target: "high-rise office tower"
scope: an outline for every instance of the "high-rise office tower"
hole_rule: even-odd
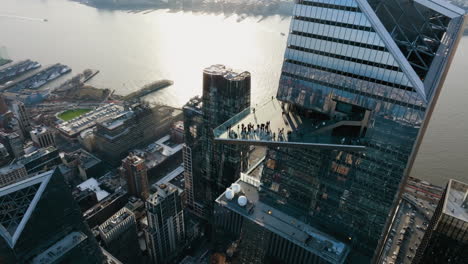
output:
[[[138,156],[131,153],[130,155],[125,158],[122,162],[122,166],[119,168],[122,178],[126,179],[128,192],[130,194],[145,200],[148,198],[149,192],[149,185],[147,175],[147,170],[144,159]]]
[[[162,184],[157,187],[157,192],[151,195],[146,202],[146,206],[148,221],[148,227],[145,233],[147,243],[147,247],[153,263],[155,264],[172,263],[177,256],[185,247],[185,234],[184,215],[181,196],[182,190],[171,184]]]
[[[200,217],[206,217],[206,211],[204,205],[200,202],[203,201],[204,195],[201,191],[197,192],[194,190],[202,190],[201,173],[201,168],[199,165],[202,159],[201,145],[203,117],[202,106],[202,101],[200,97],[194,97],[183,107],[184,125],[184,139],[185,143],[183,147],[184,180],[185,201],[184,202],[189,210],[190,210]]]
[[[1,142],[0,145],[0,166],[3,166],[9,163],[12,159],[12,158],[9,153],[7,148]]]
[[[203,95],[201,101],[195,98],[184,107],[184,113],[191,115],[185,117],[186,145],[184,152],[184,159],[188,161],[186,165],[191,167],[187,168],[186,177],[191,176],[188,182],[192,189],[188,194],[188,199],[195,208],[200,208],[194,211],[202,211],[208,218],[214,201],[219,194],[236,179],[247,163],[247,147],[218,144],[214,143],[213,129],[229,119],[244,109],[250,106],[251,77],[249,72],[236,72],[222,65],[213,65],[204,69],[203,74]],[[194,168],[193,164],[197,164],[198,168]],[[199,195],[203,197],[192,197]]]
[[[23,138],[29,137],[29,131],[31,131],[31,123],[28,111],[23,103],[19,101],[15,101],[12,105],[13,111],[19,122],[19,127]]]
[[[0,115],[2,115],[8,112],[9,110],[8,105],[7,105],[3,95],[0,95]]]
[[[265,160],[259,193],[259,201],[282,213],[272,214],[291,217],[293,222],[301,222],[301,228],[322,232],[351,248],[348,262],[365,263],[381,254],[381,242],[386,236],[396,202],[400,197],[401,187],[405,183],[462,33],[465,18],[464,11],[447,3],[441,4],[437,1],[381,0],[299,0],[295,5],[277,97],[258,107],[247,109],[215,130],[216,140],[222,143],[269,146]],[[303,241],[288,237],[289,241],[302,246]],[[238,130],[238,126],[255,128]]]
[[[43,126],[40,126],[36,127],[30,131],[30,137],[31,139],[37,147],[44,148],[50,146],[54,146],[56,145],[55,140],[55,133],[50,128]]]
[[[419,247],[416,252],[413,263],[418,264],[452,263],[457,264],[468,263],[468,184],[454,180],[450,180],[439,203],[431,220]]]
[[[80,209],[74,200],[68,187],[58,169],[37,175],[7,186],[0,189],[0,263],[38,263],[42,264],[63,263],[90,263],[101,264],[103,260],[102,253],[98,244],[82,216]]]
[[[101,239],[102,239],[104,246],[108,251],[120,261],[124,263],[141,263],[141,251],[139,245],[137,232],[137,222],[134,213],[125,207],[124,207],[112,216],[106,221],[98,227]]]
[[[29,153],[20,157],[15,160],[15,164],[22,165],[26,168],[28,174],[32,174],[36,173],[43,172],[50,170],[56,166],[62,164],[62,161],[60,157],[59,152],[55,147],[50,146],[48,147],[39,149],[31,153]]]
[[[14,132],[10,133],[7,133],[0,131],[0,143],[2,143],[6,148],[11,156],[15,158],[19,158],[20,157],[24,154],[23,141],[18,133]]]

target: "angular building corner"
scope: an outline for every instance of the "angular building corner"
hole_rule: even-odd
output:
[[[94,236],[83,218],[79,207],[73,198],[71,192],[65,183],[64,179],[59,170],[55,169],[0,188],[0,263],[39,263],[43,264],[54,263],[90,263],[101,264],[104,260],[101,250]]]

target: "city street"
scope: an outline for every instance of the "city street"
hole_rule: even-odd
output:
[[[424,200],[416,197],[409,193],[405,193],[397,213],[397,217],[391,229],[391,233],[386,245],[385,246],[385,255],[387,256],[384,262],[386,264],[406,263],[410,264],[412,261],[417,248],[419,246],[430,219],[431,218],[436,206],[430,199]]]

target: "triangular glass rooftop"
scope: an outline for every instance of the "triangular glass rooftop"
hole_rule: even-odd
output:
[[[54,171],[50,171],[24,180],[4,187],[0,189],[0,234],[5,240],[11,248],[13,248],[36,206]]]
[[[368,2],[401,51],[421,80],[424,80],[436,55],[444,36],[448,29],[449,24],[452,18],[458,16],[463,15],[464,12],[444,1],[419,0],[369,0]]]

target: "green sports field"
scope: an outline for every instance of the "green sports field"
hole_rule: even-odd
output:
[[[86,113],[92,110],[90,109],[76,109],[72,110],[69,110],[65,111],[58,115],[58,118],[62,119],[64,121],[68,121]]]

